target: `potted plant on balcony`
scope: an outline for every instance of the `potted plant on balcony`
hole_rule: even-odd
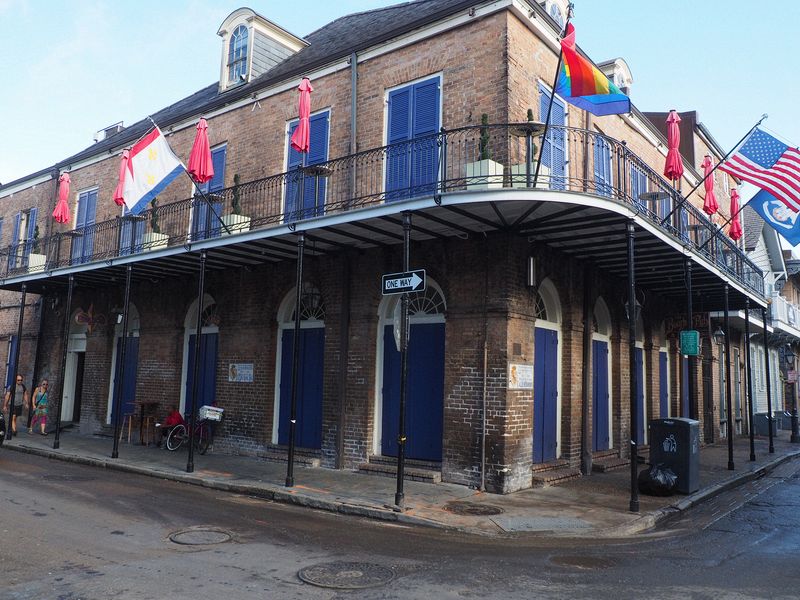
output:
[[[231,206],[231,213],[227,215],[222,216],[222,221],[227,228],[223,227],[221,234],[246,232],[250,229],[251,218],[241,214],[241,206],[240,177],[238,173],[233,176],[234,185],[231,191],[232,195]]]
[[[491,160],[490,136],[488,122],[488,115],[484,112],[481,116],[481,123],[479,145],[479,154],[480,160],[466,164],[466,183],[468,188],[475,189],[501,188],[503,184],[503,166],[499,163]]]
[[[150,225],[151,231],[142,235],[142,245],[144,252],[167,247],[169,236],[161,233],[158,210],[157,198],[154,198],[151,202]]]
[[[521,138],[525,138],[529,135],[533,136],[539,134],[543,131],[544,124],[534,121],[533,110],[528,107],[526,119],[526,122],[512,129],[511,133]],[[510,165],[510,171],[511,187],[518,188],[523,188],[528,187],[527,180],[527,164],[524,162],[522,163]],[[539,181],[536,188],[549,188],[548,182],[550,173],[549,167],[542,165],[539,172]],[[537,162],[536,158],[538,149],[535,143],[531,143],[531,182],[535,173]]]
[[[28,257],[28,272],[36,272],[43,271],[45,268],[47,256],[40,253],[39,232],[39,228],[37,224],[34,229],[33,237],[31,241],[31,251]]]

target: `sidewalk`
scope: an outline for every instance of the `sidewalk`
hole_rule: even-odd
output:
[[[335,470],[294,466],[294,488],[285,488],[286,464],[249,457],[209,454],[202,456],[195,453],[193,474],[186,472],[188,454],[184,448],[172,453],[152,446],[120,443],[118,459],[111,459],[112,439],[64,431],[60,438],[60,449],[52,450],[53,436],[28,435],[24,433],[5,443],[0,452],[20,451],[56,459],[130,472],[335,512],[389,521],[429,526],[487,535],[527,534],[574,537],[624,537],[647,530],[665,518],[772,470],[783,462],[800,455],[800,445],[788,443],[788,432],[779,432],[774,444],[776,453],[769,455],[766,438],[756,438],[756,462],[749,462],[749,439],[736,437],[734,444],[735,471],[727,470],[727,444],[723,442],[700,449],[700,490],[692,495],[679,495],[663,498],[640,495],[640,514],[629,513],[630,471],[628,467],[605,473],[595,473],[551,487],[530,489],[505,495],[487,494],[458,485],[444,483],[436,484],[404,481],[405,509],[397,511],[394,506],[396,479]]]

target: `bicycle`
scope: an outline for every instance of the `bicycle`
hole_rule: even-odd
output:
[[[201,419],[195,424],[194,437],[195,449],[203,456],[207,451],[212,440],[213,432],[210,422],[206,419]],[[167,436],[166,443],[167,450],[174,451],[189,443],[189,432],[187,424],[178,424],[173,427]]]

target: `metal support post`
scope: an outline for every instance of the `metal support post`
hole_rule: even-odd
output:
[[[725,282],[724,289],[724,319],[725,341],[725,361],[726,395],[727,429],[728,463],[728,470],[734,470],[733,450],[734,420],[732,409],[731,367],[730,362],[731,351],[730,346],[729,309],[729,285]]]
[[[194,359],[192,378],[192,394],[185,404],[185,412],[188,412],[189,438],[188,458],[186,471],[190,473],[194,471],[194,451],[195,433],[197,409],[198,383],[201,358],[202,317],[204,309],[204,290],[205,268],[207,256],[206,249],[200,251],[200,261],[198,283],[198,300],[196,320]]]
[[[297,382],[300,354],[299,349],[300,341],[301,306],[303,278],[303,262],[305,238],[304,233],[300,232],[297,239],[297,260],[296,283],[295,312],[293,339],[292,374],[291,379],[291,396],[287,468],[285,487],[292,487],[294,483],[293,472],[296,436]]]
[[[405,430],[405,416],[407,389],[408,369],[409,308],[409,295],[407,291],[401,295],[401,369],[399,403],[398,447],[397,470],[397,478],[395,500],[395,505],[402,508],[404,504],[404,474],[406,437]],[[406,211],[403,215],[403,271],[407,273],[410,269],[410,246],[411,224],[411,213]]]
[[[688,378],[687,386],[688,390],[688,415],[683,415],[693,419],[699,419],[699,414],[695,394],[696,384],[696,357],[692,355],[687,357],[688,364],[687,368]],[[687,302],[687,330],[693,330],[692,277],[692,262],[690,258],[685,259]]]
[[[635,350],[636,336],[636,305],[635,284],[634,235],[635,231],[633,221],[629,221],[627,225],[628,282],[628,327],[629,331],[630,413],[630,497],[629,511],[639,513],[638,473],[638,443],[636,433],[638,418],[637,389],[638,385]]]
[[[750,354],[750,331],[749,308],[749,298],[745,299],[745,337],[746,369],[747,397],[748,406],[750,453],[750,461],[756,461],[754,437],[754,415],[753,408],[752,385],[751,363]]]
[[[113,411],[114,428],[112,458],[118,458],[119,441],[120,433],[119,431],[121,414],[123,402],[126,354],[127,346],[127,333],[130,291],[132,270],[132,265],[129,263],[126,268],[126,282],[124,296],[122,334],[119,361],[119,380],[114,382]]]
[[[64,390],[64,383],[66,368],[66,364],[69,341],[69,331],[71,319],[71,308],[74,283],[74,275],[70,274],[69,279],[67,298],[64,317],[63,346],[61,365],[60,390],[57,396],[56,415],[56,427],[53,445],[53,449],[59,449],[60,445],[61,415]]]
[[[768,423],[769,453],[774,453],[774,440],[772,424],[773,423],[772,402],[771,390],[770,367],[769,350],[768,313],[769,308],[764,307],[762,311],[764,335],[765,362],[766,378],[767,405],[768,409]]]
[[[19,364],[23,325],[26,296],[26,285],[24,282],[21,287],[21,298],[17,332],[17,342],[13,358],[14,372],[12,376],[12,383],[9,389],[9,413],[6,438],[11,440],[15,433],[12,429],[16,426],[14,414],[16,384],[16,376],[21,374],[21,370]]]

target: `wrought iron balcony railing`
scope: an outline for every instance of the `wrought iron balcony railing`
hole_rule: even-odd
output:
[[[198,196],[148,209],[139,215],[120,217],[38,240],[14,244],[0,252],[0,275],[11,277],[136,254],[253,229],[262,229],[373,205],[454,192],[524,188],[533,186],[538,144],[542,143],[541,124],[520,123],[458,128],[408,142],[389,145],[226,188],[210,195],[210,203]],[[537,186],[564,192],[593,194],[633,206],[641,216],[680,240],[687,248],[703,255],[731,277],[763,296],[763,273],[723,232],[705,216],[624,143],[592,131],[558,126],[549,129]]]

